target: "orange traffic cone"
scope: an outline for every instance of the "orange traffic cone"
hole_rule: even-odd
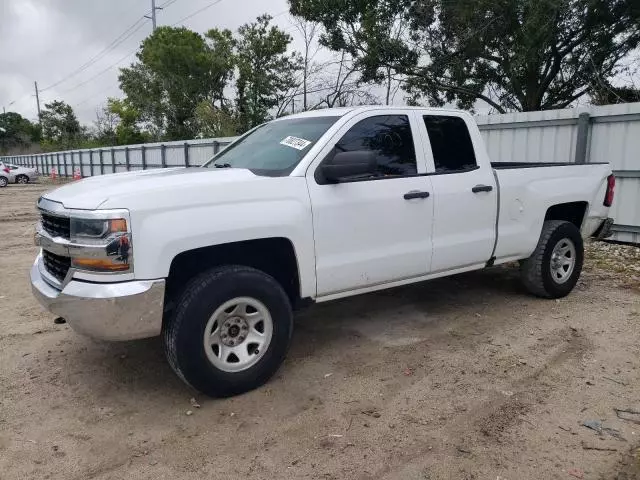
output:
[[[58,175],[57,170],[54,166],[51,171],[51,179],[54,180],[56,179]]]
[[[73,180],[78,180],[82,179],[82,177],[79,166],[74,169],[73,176]]]

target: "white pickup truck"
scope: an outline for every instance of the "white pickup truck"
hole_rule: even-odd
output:
[[[87,178],[47,193],[37,202],[41,217],[35,241],[42,248],[30,272],[34,295],[50,311],[63,317],[76,331],[98,339],[125,340],[161,335],[169,363],[182,380],[211,396],[233,395],[257,387],[269,379],[285,358],[293,330],[293,310],[306,303],[326,301],[520,260],[523,284],[535,295],[552,299],[569,294],[577,282],[583,264],[583,236],[607,236],[611,223],[608,213],[613,197],[615,180],[608,164],[490,163],[478,128],[470,114],[453,110],[397,107],[361,107],[313,111],[274,120],[248,132],[202,167],[141,171]]]

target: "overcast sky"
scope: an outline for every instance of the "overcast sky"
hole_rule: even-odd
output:
[[[134,54],[142,39],[150,33],[152,28],[150,19],[135,23],[150,11],[151,0],[0,0],[0,108],[5,107],[7,111],[15,111],[32,120],[38,118],[34,93],[34,81],[39,82],[41,106],[55,99],[60,99],[72,105],[82,123],[89,124],[94,121],[96,108],[104,103],[107,97],[121,95],[117,83],[118,67],[127,66],[135,59]],[[268,13],[275,17],[273,21],[294,37],[294,48],[300,49],[300,39],[289,21],[287,0],[156,0],[158,6],[167,4],[166,8],[157,12],[157,25],[181,25],[201,33],[213,27],[235,29],[245,23],[252,21],[261,13]],[[109,47],[120,35],[132,26],[117,45]],[[205,7],[209,7],[185,20],[181,20]]]

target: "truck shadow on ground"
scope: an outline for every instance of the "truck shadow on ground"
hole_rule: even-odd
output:
[[[339,358],[341,353],[354,345],[368,344],[393,350],[418,345],[422,342],[436,342],[443,337],[450,338],[452,332],[472,343],[477,341],[478,330],[486,336],[503,328],[516,319],[509,315],[492,316],[492,312],[510,302],[516,310],[523,304],[540,301],[526,294],[518,282],[517,267],[497,267],[486,271],[468,273],[312,306],[296,314],[294,335],[288,360],[276,376],[278,384],[289,375],[299,376],[294,372],[301,368],[299,361],[312,358],[316,362],[330,362]],[[179,394],[183,399],[186,388],[174,374],[165,360],[160,338],[118,343],[96,342],[78,338],[70,342],[80,348],[71,348],[63,362],[75,370],[74,365],[83,365],[82,369],[75,372],[83,377],[84,387],[95,391],[96,395],[116,390],[128,394],[138,391],[142,395],[161,393],[165,397]]]
[[[330,347],[347,334],[358,338],[363,337],[387,347],[400,347],[416,343],[458,329],[460,334],[475,331],[480,327],[484,331],[501,328],[514,318],[510,316],[492,316],[497,307],[509,302],[519,305],[540,301],[525,292],[519,281],[517,267],[506,266],[433,280],[322,304],[315,305],[300,313],[297,317],[291,356],[304,356],[324,347]]]

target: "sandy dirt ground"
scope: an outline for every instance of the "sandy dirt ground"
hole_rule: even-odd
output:
[[[37,251],[32,242],[36,198],[50,186],[10,186],[0,191],[0,479],[31,479],[389,479],[428,480],[439,479],[640,479],[640,415],[615,410],[640,410],[640,249],[601,244],[589,246],[587,267],[576,290],[566,299],[552,301],[532,298],[518,284],[517,266],[502,267],[315,306],[297,315],[292,350],[283,367],[267,385],[248,394],[224,400],[206,399],[181,383],[166,364],[159,339],[121,343],[100,343],[78,336],[66,325],[53,325],[53,316],[42,311],[31,295],[27,273]]]

